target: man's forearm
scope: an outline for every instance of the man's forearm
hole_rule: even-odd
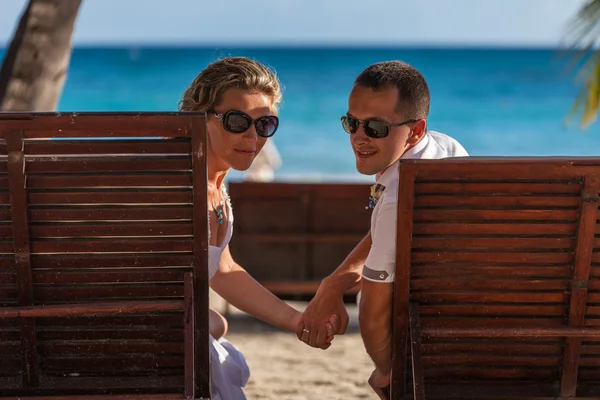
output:
[[[377,369],[384,373],[389,373],[391,366],[391,347],[392,342],[391,325],[390,321],[391,315],[388,311],[382,315],[375,316],[359,314],[359,322],[361,335],[367,352],[373,361]]]
[[[370,232],[355,246],[355,247],[349,254],[339,267],[331,274],[323,280],[324,286],[331,290],[335,290],[341,293],[343,293],[353,288],[360,283],[362,271],[364,265],[372,244]]]

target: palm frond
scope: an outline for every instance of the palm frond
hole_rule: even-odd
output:
[[[596,50],[600,35],[600,0],[589,0],[579,11],[571,22],[567,37],[571,43],[571,50],[575,52],[577,65],[580,65],[577,79],[581,81],[582,87],[567,118],[567,124],[581,110],[581,116],[579,122],[581,128],[585,129],[595,121],[600,107],[600,56]]]

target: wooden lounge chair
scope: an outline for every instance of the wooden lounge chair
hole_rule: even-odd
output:
[[[394,304],[394,350],[392,378],[392,397],[422,399],[600,399],[600,227],[597,223],[600,186],[600,158],[528,158],[504,159],[466,158],[441,160],[407,160],[400,163],[397,269]]]
[[[236,210],[235,233],[230,246],[232,255],[255,278],[271,291],[282,298],[311,297],[315,294],[321,280],[335,269],[369,230],[371,210],[365,208],[368,204],[369,184],[289,183],[230,182],[229,193]],[[350,293],[357,293],[357,288]]]
[[[205,122],[203,115],[188,113],[85,113],[81,114],[0,114],[0,399],[186,399],[209,398],[208,305]]]

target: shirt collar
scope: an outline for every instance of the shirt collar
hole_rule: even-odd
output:
[[[383,171],[381,174],[377,174],[377,178],[376,183],[384,186],[388,186],[391,181],[396,178],[397,180],[398,168],[399,160],[397,160]],[[430,139],[428,134],[426,133],[420,141],[414,146],[405,152],[399,159],[408,159],[417,158],[416,155],[418,154],[427,146]]]

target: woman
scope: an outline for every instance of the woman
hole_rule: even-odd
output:
[[[209,276],[211,288],[232,305],[249,314],[279,328],[292,332],[308,333],[301,325],[301,313],[280,300],[261,285],[233,260],[228,245],[233,233],[233,217],[232,208],[223,182],[230,169],[244,171],[248,169],[269,138],[278,130],[277,107],[282,97],[279,83],[274,73],[259,63],[243,57],[234,57],[214,62],[200,73],[185,92],[179,107],[181,111],[207,112],[207,133],[208,207],[210,231],[209,238]],[[211,309],[209,322],[211,337],[211,379],[213,398],[225,400],[246,399],[241,388],[246,384],[249,374],[243,355],[227,341],[220,337],[226,332],[226,320]],[[328,343],[332,340],[332,327],[328,325]]]

